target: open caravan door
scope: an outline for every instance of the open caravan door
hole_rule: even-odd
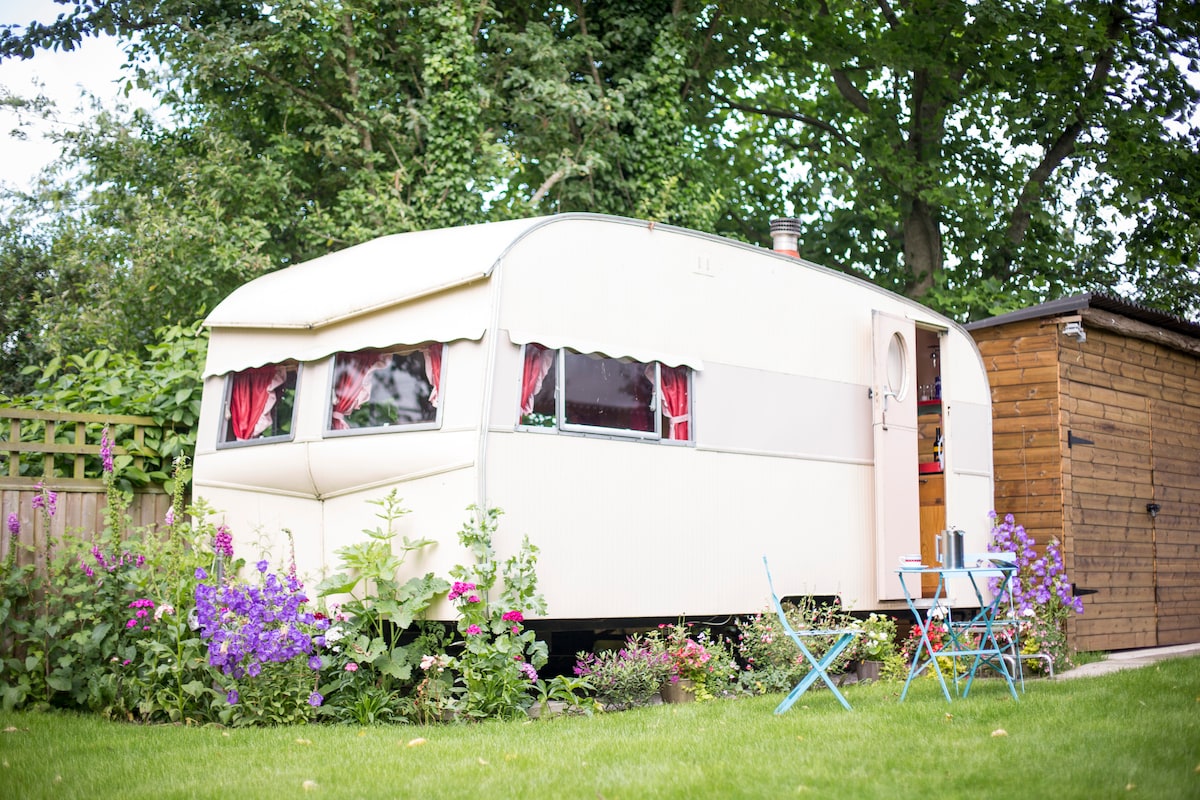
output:
[[[875,568],[879,600],[904,599],[897,572],[901,555],[920,553],[917,435],[917,403],[915,325],[911,320],[872,310],[873,348],[872,411],[874,455],[875,533]]]

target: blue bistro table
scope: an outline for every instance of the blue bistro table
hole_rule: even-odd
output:
[[[1016,564],[994,558],[978,566],[955,568],[922,566],[897,570],[907,605],[913,614],[920,631],[920,638],[901,697],[902,702],[913,679],[931,665],[937,674],[947,701],[953,699],[937,659],[947,657],[955,660],[969,657],[973,660],[961,695],[966,698],[980,664],[986,664],[1003,676],[1014,699],[1018,699],[1014,678],[1003,657],[1004,651],[1013,646],[1019,652],[1016,642],[1016,626],[997,620],[997,612],[1004,590],[1016,571]],[[947,578],[968,578],[978,602],[978,611],[955,620],[947,602]],[[938,574],[937,588],[931,600],[930,608],[924,612],[918,608],[905,579],[916,577],[918,590],[922,574]],[[947,646],[935,653],[930,643],[929,630],[934,621],[944,622],[947,632]],[[998,577],[999,583],[989,600],[985,601],[979,582]],[[937,608],[946,612],[939,621],[934,616]],[[1000,644],[1000,632],[1012,639]],[[955,668],[955,685],[957,693],[958,677]]]

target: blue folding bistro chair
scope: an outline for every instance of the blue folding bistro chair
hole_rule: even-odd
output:
[[[811,666],[810,670],[777,707],[774,713],[781,714],[787,711],[804,692],[808,690],[818,679],[823,681],[847,710],[851,710],[851,706],[839,690],[827,671],[838,657],[861,631],[856,628],[824,629],[809,629],[795,630],[789,622],[781,602],[775,591],[766,555],[763,559],[773,604],[783,629],[797,646]],[[831,648],[821,658],[817,659],[805,644],[804,638],[819,637],[838,637]]]

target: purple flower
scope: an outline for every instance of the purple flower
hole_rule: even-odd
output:
[[[169,507],[164,518],[165,525],[169,526],[173,526],[175,522],[174,508],[173,507]]]
[[[225,525],[219,526],[213,539],[212,546],[215,553],[229,559],[233,559],[233,554],[232,537],[228,529]],[[261,569],[259,571],[266,571]]]
[[[46,490],[40,481],[34,488],[38,493],[32,498],[31,503],[33,509],[45,511],[47,516],[51,517],[55,516],[57,495],[55,492]]]
[[[226,699],[228,704],[233,705],[237,704],[239,697],[239,692],[235,689],[233,689],[228,692]]]
[[[194,577],[198,580],[206,580],[208,576],[207,572],[201,567],[197,567],[194,573]]]
[[[536,682],[538,678],[538,675],[533,665],[527,662],[523,662],[519,665],[521,670],[526,676],[530,682]]]
[[[14,537],[18,536],[20,532],[20,521],[18,516],[15,512],[9,515],[7,522],[10,534]]]
[[[318,707],[322,704],[324,699],[322,695],[317,692],[313,692],[308,699],[309,706]]]
[[[265,573],[269,567],[269,562],[265,559],[256,562],[256,569],[261,573]]]
[[[100,454],[102,461],[103,472],[111,474],[114,470],[112,454],[112,445],[109,436],[109,430],[107,425],[105,425],[102,432],[100,448]]]
[[[322,661],[320,655],[314,655],[309,659],[308,664],[309,668],[315,671],[321,670],[322,665]]]

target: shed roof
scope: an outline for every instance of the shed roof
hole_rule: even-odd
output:
[[[997,326],[1025,320],[1058,316],[1094,309],[1114,313],[1195,339],[1200,339],[1200,325],[1171,314],[1109,295],[1089,292],[1053,300],[1037,305],[967,324],[967,331]]]

